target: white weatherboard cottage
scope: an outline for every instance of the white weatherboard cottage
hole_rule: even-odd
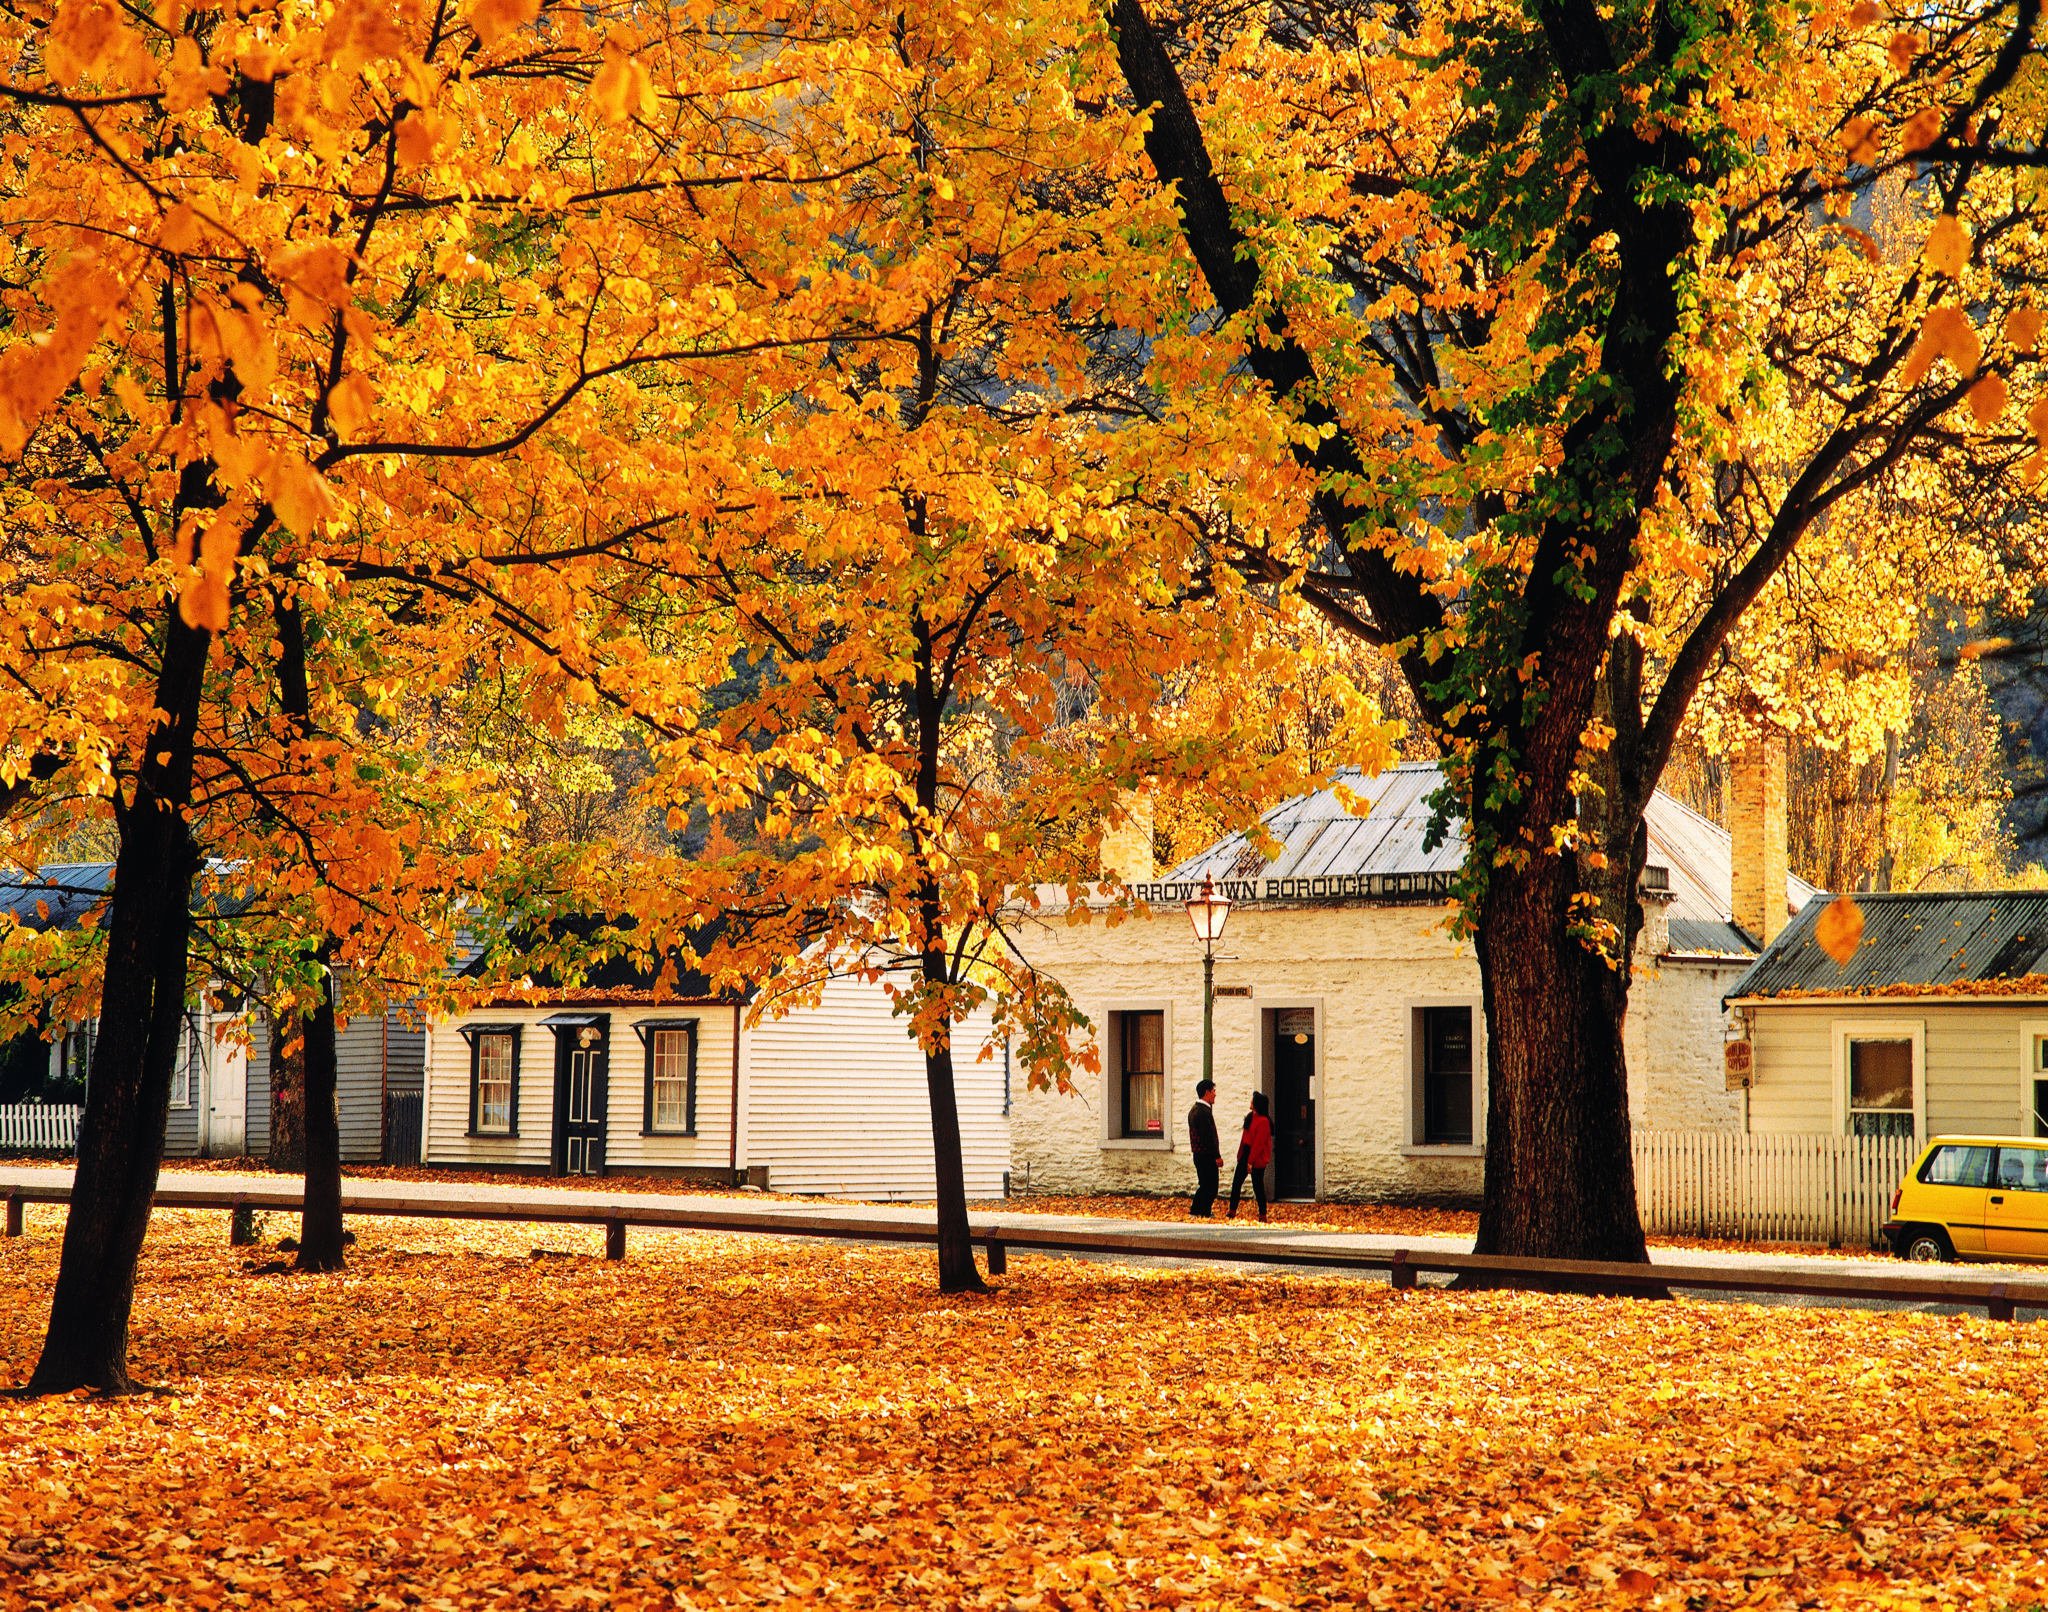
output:
[[[713,995],[702,977],[685,973],[667,999],[656,999],[645,977],[612,969],[577,990],[547,989],[507,998],[430,1027],[423,1162],[431,1166],[558,1175],[649,1175],[865,1199],[929,1199],[936,1185],[924,1058],[880,984],[835,977],[816,1004],[749,1026],[747,1002]],[[956,1080],[968,1196],[1000,1197],[1008,1167],[1008,1070],[1000,1048],[992,1061],[976,1061],[990,1029],[984,1015],[956,1028]]]
[[[1821,907],[1804,914],[1779,936],[1730,992],[1730,1007],[1740,1018],[1752,1050],[1751,1126],[1760,1133],[1898,1136],[1919,1145],[1935,1135],[2048,1135],[2048,891],[1859,894],[1866,927],[1847,964],[1839,964],[1819,948],[1813,932]]]
[[[1044,906],[1012,930],[1023,954],[1063,984],[1095,1026],[1104,1072],[1073,1096],[1020,1091],[1011,1121],[1012,1182],[1022,1191],[1169,1193],[1193,1187],[1184,1120],[1203,1066],[1202,952],[1181,905],[1209,878],[1234,901],[1215,961],[1214,1048],[1218,1129],[1228,1158],[1253,1090],[1272,1102],[1277,1197],[1439,1202],[1476,1198],[1485,1146],[1485,1033],[1479,972],[1470,944],[1449,937],[1447,895],[1463,848],[1458,836],[1425,850],[1435,766],[1414,764],[1340,780],[1372,806],[1358,816],[1328,790],[1291,800],[1265,815],[1265,829],[1282,847],[1270,862],[1248,835],[1231,835],[1154,882],[1145,864],[1126,870],[1151,913],[1111,925],[1098,907]],[[1744,1129],[1744,1092],[1727,1088],[1723,999],[1758,949],[1733,921],[1734,852],[1729,834],[1661,792],[1648,811],[1647,915],[1626,1028],[1632,1123],[1641,1130]],[[1804,905],[1811,888],[1784,875],[1776,863],[1787,909]]]

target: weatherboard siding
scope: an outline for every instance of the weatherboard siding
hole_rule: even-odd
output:
[[[630,1009],[612,1008],[605,1158],[608,1169],[658,1168],[724,1171],[730,1164],[734,1009],[728,1005],[651,1007],[634,1006]],[[672,1021],[697,1020],[695,1135],[644,1135],[646,1063],[643,1045],[633,1026],[640,1021]]]
[[[1760,1133],[1827,1134],[1836,1130],[1832,1089],[1832,1046],[1830,1026],[1834,1010],[1809,1008],[1772,1009],[1757,1012],[1752,1036],[1754,1065],[1749,1102],[1749,1130]]]
[[[428,1071],[426,1163],[545,1170],[551,1165],[554,1087],[554,1036],[540,1021],[565,1009],[551,1006],[482,1009],[464,1018],[434,1025]],[[468,1023],[521,1026],[516,1136],[469,1136],[470,1044],[459,1031]]]
[[[267,1159],[271,1143],[271,1103],[268,1022],[261,1014],[252,1016],[245,1074],[247,1084],[245,1134],[248,1156]]]
[[[1759,1004],[1755,1009],[1754,1047],[1756,1071],[1750,1101],[1751,1130],[1761,1132],[1833,1132],[1839,1128],[1836,1080],[1835,1025],[1858,1022],[1919,1022],[1923,1027],[1926,1134],[2023,1134],[2027,1129],[2019,1072],[2021,1022],[2044,1017],[2040,1003],[1920,1003],[1874,997],[1863,1001],[1790,1005]]]
[[[867,1199],[930,1199],[936,1187],[925,1058],[880,986],[841,978],[825,985],[819,1002],[780,1019],[766,1018],[748,1032],[748,1103],[745,1163],[768,1168],[772,1190]],[[984,1013],[955,1028],[955,1081],[968,1197],[1000,1197],[1009,1160],[1009,1130],[1003,1111],[1003,1067],[1000,1043],[988,1061],[979,1059],[990,1029]]]

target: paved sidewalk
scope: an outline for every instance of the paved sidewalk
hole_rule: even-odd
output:
[[[499,1182],[432,1182],[344,1176],[345,1199],[368,1203],[487,1203],[504,1210],[589,1210],[595,1220],[610,1208],[627,1217],[644,1210],[712,1211],[734,1219],[777,1220],[771,1234],[789,1237],[789,1220],[889,1222],[930,1227],[935,1219],[930,1205],[798,1202],[785,1197],[631,1192],[529,1187]],[[998,1226],[1144,1236],[1165,1233],[1199,1239],[1222,1248],[1243,1248],[1246,1261],[1181,1260],[1165,1255],[1079,1253],[1060,1256],[1100,1259],[1156,1268],[1194,1267],[1247,1273],[1274,1269],[1254,1263],[1261,1253],[1288,1250],[1339,1252],[1403,1249],[1416,1253],[1469,1253],[1471,1238],[1298,1230],[1254,1221],[1206,1222],[1190,1218],[1171,1222],[1093,1216],[1036,1214],[1019,1206],[977,1206],[971,1218],[978,1234]],[[1680,1289],[1686,1265],[1802,1271],[1824,1268],[1830,1276],[1920,1276],[1962,1282],[1986,1274],[1982,1266],[1908,1267],[1887,1257],[1824,1260],[1796,1254],[1653,1248],[1652,1263],[1671,1270]],[[295,1190],[296,1179],[286,1175],[167,1170],[162,1184],[252,1195]],[[70,1167],[0,1166],[0,1191],[70,1182]],[[1773,1299],[1758,1295],[1735,1301],[1894,1308],[1948,1308],[1856,1299]],[[1385,1281],[1384,1273],[1358,1272],[1358,1280]]]

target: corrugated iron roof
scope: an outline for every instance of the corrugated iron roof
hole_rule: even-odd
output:
[[[1669,954],[1681,956],[1750,959],[1756,955],[1755,943],[1738,926],[1728,921],[1672,918],[1669,923]]]
[[[107,899],[114,869],[112,862],[43,865],[35,874],[16,874],[0,882],[0,910],[11,914],[21,925],[32,930],[67,930],[75,926],[81,917]]]
[[[1865,915],[1862,939],[1847,965],[1837,964],[1814,940],[1815,924],[1829,902],[1812,900],[1730,991],[1730,999],[1786,994],[1857,994],[1898,986],[1919,986],[1933,990],[1967,983],[2011,979],[2048,972],[2048,891],[1859,894],[1855,899]]]
[[[1431,814],[1429,799],[1441,784],[1441,769],[1434,763],[1403,763],[1373,777],[1348,769],[1330,788],[1292,798],[1264,814],[1262,825],[1281,847],[1269,863],[1248,832],[1228,835],[1161,876],[1166,881],[1396,875],[1455,871],[1464,856],[1463,820],[1455,820],[1441,844],[1425,848]],[[1756,950],[1732,925],[1732,846],[1729,833],[1660,790],[1646,811],[1650,865],[1669,869],[1675,948],[1679,922],[1714,926],[1698,935],[1704,949],[1721,955],[1720,942],[1742,940],[1741,956]],[[1816,892],[1806,881],[1787,876],[1788,912],[1799,910]],[[1370,810],[1355,815],[1337,797],[1338,786],[1370,802]]]

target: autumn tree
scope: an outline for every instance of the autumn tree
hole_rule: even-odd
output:
[[[777,197],[819,174],[789,157],[788,130],[827,121],[791,99],[790,58],[754,74],[745,42],[677,16],[570,10],[536,25],[534,0],[482,0],[467,11],[356,0],[331,11],[295,3],[255,13],[176,9],[145,19],[90,0],[0,18],[16,74],[0,87],[7,118],[5,349],[0,355],[0,448],[10,460],[4,765],[17,789],[92,798],[120,832],[97,1048],[61,1275],[34,1389],[124,1388],[127,1306],[155,1177],[187,979],[189,888],[233,771],[205,728],[212,714],[262,708],[280,718],[264,742],[292,766],[317,766],[356,737],[317,690],[296,698],[286,637],[338,589],[407,583],[421,630],[490,630],[553,668],[547,699],[590,690],[574,599],[606,555],[716,505],[734,456],[728,414],[686,393],[678,375],[748,361],[725,395],[739,396],[774,351],[819,337],[803,214],[707,205],[750,183]],[[301,860],[332,889],[342,846],[331,837]],[[315,947],[337,937],[313,902]]]
[[[1247,24],[1229,10],[1153,22],[1137,0],[1116,0],[1117,50],[1132,99],[1154,111],[1145,144],[1220,313],[1316,477],[1321,542],[1300,555],[1308,591],[1395,657],[1449,764],[1440,817],[1466,824],[1463,909],[1482,967],[1489,1048],[1489,1151],[1478,1247],[1484,1252],[1632,1260],[1646,1257],[1632,1186],[1621,1034],[1645,848],[1642,814],[1704,679],[1744,618],[1803,544],[1843,544],[1830,512],[1902,466],[1983,479],[1986,495],[2019,500],[2048,432],[2038,376],[2040,85],[2037,3],[1932,8],[1892,25],[1875,4],[1718,12],[1682,4],[1287,8]],[[1871,240],[1866,199],[1901,185],[1917,220],[1912,253],[1890,260]]]
[[[762,433],[774,443],[758,494],[773,515],[707,521],[669,556],[687,616],[720,626],[736,676],[695,726],[656,745],[656,778],[681,828],[696,802],[741,824],[668,865],[658,901],[629,886],[618,904],[656,911],[678,938],[715,915],[726,920],[706,965],[778,1006],[801,1000],[834,972],[857,971],[889,989],[925,1059],[936,1163],[940,1288],[979,1287],[969,1240],[956,1095],[959,1062],[992,1049],[955,1044],[963,1020],[988,1005],[1034,1081],[1064,1081],[1080,1025],[1062,992],[1011,950],[1004,933],[1012,902],[1042,883],[1093,880],[1093,833],[1123,792],[1148,779],[1167,791],[1227,757],[1236,725],[1227,711],[1170,732],[1155,720],[1163,677],[1201,659],[1256,670],[1270,658],[1243,641],[1235,584],[1180,611],[1198,556],[1185,527],[1154,508],[1207,485],[1213,434],[1147,375],[1137,337],[1188,294],[1171,256],[1134,275],[1133,241],[1165,225],[1159,201],[1118,186],[1128,129],[1076,109],[1087,61],[1101,62],[1101,18],[1086,7],[1033,4],[965,13],[919,6],[890,15],[868,102],[898,135],[869,148],[858,182],[815,194],[838,250],[841,337],[799,388],[763,400]]]

